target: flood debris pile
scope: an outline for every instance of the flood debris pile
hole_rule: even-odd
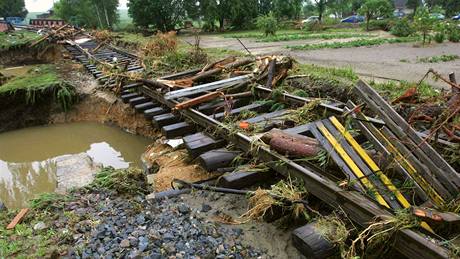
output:
[[[458,236],[460,175],[428,141],[432,137],[396,111],[394,107],[368,84],[351,74],[345,74],[355,85],[346,90],[351,93],[341,98],[310,98],[291,94],[284,84],[286,78],[296,78],[292,75],[293,59],[283,56],[264,56],[228,57],[215,61],[204,59],[192,69],[159,76],[150,70],[166,60],[160,57],[178,54],[174,34],[166,34],[149,43],[143,58],[88,39],[83,42],[67,41],[66,49],[96,77],[100,83],[119,93],[122,100],[152,123],[178,149],[170,149],[152,159],[150,171],[157,180],[168,161],[184,166],[197,163],[204,172],[195,178],[179,167],[172,178],[163,178],[162,188],[169,182],[171,189],[160,189],[145,197],[139,193],[143,188],[128,188],[132,206],[122,202],[113,203],[110,194],[105,195],[102,202],[106,218],[95,217],[91,224],[91,234],[75,238],[77,246],[83,244],[79,252],[89,256],[96,254],[122,256],[154,254],[184,256],[195,254],[202,256],[257,256],[260,252],[228,244],[224,228],[214,228],[224,238],[218,240],[203,229],[193,230],[208,223],[194,221],[197,217],[187,205],[174,205],[163,201],[196,190],[247,195],[250,204],[246,212],[237,217],[219,213],[212,224],[242,225],[254,219],[290,223],[294,245],[306,257],[340,256],[345,258],[392,256],[414,258],[445,258],[458,255],[459,250],[455,243]],[[456,125],[457,106],[448,106],[435,120],[435,129],[450,128]],[[116,187],[116,181],[101,180],[98,187]],[[393,104],[412,99],[409,93]],[[96,213],[89,206],[82,215]],[[158,214],[153,218],[145,208],[150,208]],[[173,155],[163,165],[160,160],[169,155]],[[451,96],[456,102],[457,93],[452,91]],[[137,76],[127,76],[126,72],[135,72]],[[134,222],[141,227],[131,229]],[[92,199],[82,195],[79,200]],[[436,135],[440,136],[443,131],[436,130]],[[200,51],[198,42],[194,51]],[[235,231],[227,234],[235,237]],[[191,236],[193,243],[186,241]]]

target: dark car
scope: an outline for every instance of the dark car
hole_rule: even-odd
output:
[[[364,22],[364,16],[354,15],[352,16],[350,16],[341,20],[341,23],[355,23]]]
[[[458,20],[456,21],[460,20],[460,13],[452,17],[452,20]]]

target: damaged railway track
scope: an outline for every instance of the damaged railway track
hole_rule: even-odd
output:
[[[460,176],[423,138],[382,97],[363,81],[358,83],[353,92],[364,102],[360,105],[305,98],[278,91],[273,86],[287,74],[290,60],[284,57],[268,57],[239,59],[225,59],[200,69],[191,70],[166,76],[153,80],[133,76],[119,80],[108,75],[98,64],[131,72],[143,72],[142,64],[137,56],[110,46],[101,46],[92,39],[82,43],[68,40],[67,50],[93,74],[98,81],[119,93],[122,100],[150,120],[168,139],[181,138],[192,157],[196,157],[206,170],[213,171],[229,167],[237,156],[247,156],[273,169],[269,173],[276,173],[285,177],[302,179],[308,192],[332,208],[340,208],[353,223],[364,229],[378,218],[391,217],[397,210],[411,208],[417,210],[419,206],[429,204],[436,209],[456,199],[460,185]],[[452,253],[442,245],[443,240],[436,234],[430,217],[424,217],[419,229],[397,229],[392,246],[407,258],[448,258]],[[241,188],[250,186],[263,179],[258,173],[234,172],[225,175],[219,183],[222,187]],[[293,231],[293,239],[297,248],[308,257],[317,255],[308,227],[302,227]],[[335,171],[326,171],[311,162],[295,159],[296,155],[313,156],[319,152],[316,148],[325,152],[335,164]],[[390,166],[400,179],[411,180],[414,186],[411,198],[397,187],[387,172]],[[374,149],[385,158],[381,162],[363,147],[365,142],[371,143]],[[263,139],[267,132],[277,137],[278,143]],[[379,119],[364,115],[363,106],[368,107],[370,112],[377,115]],[[227,72],[231,77],[215,79]],[[312,112],[322,116],[310,116]],[[308,144],[296,146],[304,141]]]

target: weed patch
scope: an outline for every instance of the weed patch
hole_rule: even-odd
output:
[[[425,57],[419,58],[418,57],[417,62],[422,63],[432,63],[447,62],[455,60],[460,59],[460,56],[456,55],[448,54],[444,55],[428,57]]]
[[[407,37],[405,38],[393,38],[385,39],[381,38],[377,39],[360,39],[347,42],[322,43],[316,44],[309,44],[297,46],[287,46],[287,48],[294,50],[305,50],[328,49],[347,48],[367,46],[372,46],[385,44],[406,43],[411,42],[415,42],[420,38],[416,37]]]
[[[97,173],[93,182],[89,188],[103,189],[114,190],[121,194],[128,194],[133,195],[140,194],[144,194],[148,192],[146,185],[146,181],[144,173],[139,169],[134,168],[122,169],[115,169],[111,167],[107,167],[102,169],[99,173]]]

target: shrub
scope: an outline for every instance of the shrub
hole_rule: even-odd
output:
[[[168,52],[172,52],[176,51],[177,45],[176,32],[172,31],[167,33],[158,32],[156,36],[145,45],[144,50],[144,56],[150,57],[151,56],[161,56]]]
[[[423,46],[426,42],[426,40],[430,38],[430,33],[433,29],[434,25],[436,21],[430,14],[428,9],[424,7],[420,7],[422,8],[418,8],[414,17],[414,27],[415,27],[417,31],[421,33],[423,37]]]
[[[408,20],[408,19],[405,18],[400,20],[391,28],[390,32],[392,34],[399,37],[407,37],[411,35],[415,32],[413,28],[410,24]]]
[[[256,19],[256,25],[258,29],[262,30],[265,34],[267,36],[271,35],[275,35],[278,28],[278,24],[277,20],[272,12],[270,12],[270,13],[266,15],[260,16]]]
[[[325,29],[325,27],[318,21],[313,22],[305,23],[303,29],[307,31],[313,31],[313,32],[317,31],[321,31]]]
[[[390,31],[393,26],[394,22],[386,19],[387,20],[371,20],[368,25],[364,23],[362,24],[361,25],[362,28],[367,28],[367,25],[369,31],[375,30],[379,30]]]
[[[457,24],[453,23],[447,25],[447,30],[448,34],[447,37],[449,41],[454,42],[460,42],[460,29]]]
[[[434,36],[434,38],[435,42],[440,43],[444,42],[445,38],[445,34],[442,32],[437,32]]]

